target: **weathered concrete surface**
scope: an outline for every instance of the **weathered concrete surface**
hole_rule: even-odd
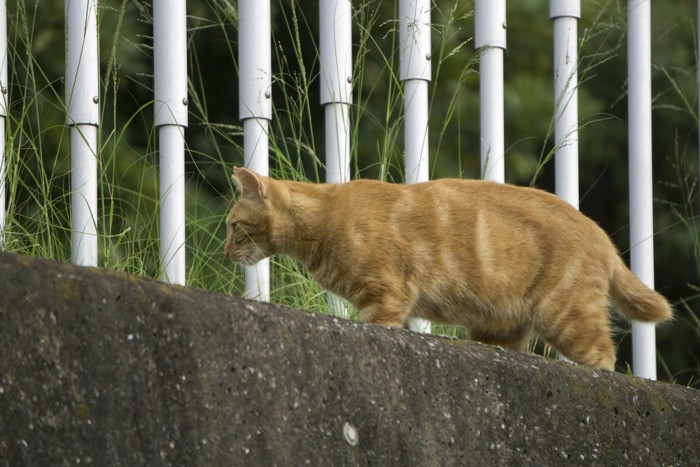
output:
[[[0,464],[13,465],[206,465],[334,465],[693,465],[700,457],[700,391],[582,368],[477,344],[466,344],[316,315],[87,268],[0,253]],[[356,445],[344,439],[345,423],[357,429]]]

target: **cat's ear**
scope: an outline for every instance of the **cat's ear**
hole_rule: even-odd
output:
[[[232,179],[245,199],[252,201],[262,202],[266,196],[266,189],[264,177],[248,169],[240,167],[234,167]]]

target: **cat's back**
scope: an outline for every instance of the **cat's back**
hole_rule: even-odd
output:
[[[367,213],[373,210],[385,213],[389,210],[395,209],[397,204],[405,200],[406,195],[410,192],[407,185],[385,182],[369,179],[357,179],[345,183],[325,185],[325,194],[328,207],[335,210],[340,215],[354,211],[358,211]]]
[[[425,229],[431,225],[448,227],[445,223],[474,224],[480,222],[521,230],[541,230],[540,234],[548,236],[566,235],[587,236],[602,240],[608,240],[607,236],[597,224],[557,196],[543,190],[482,180],[445,178],[413,184],[391,183],[366,179],[360,179],[337,185],[327,185],[326,198],[328,207],[339,216],[357,213],[365,217],[410,224]]]
[[[464,211],[474,214],[478,213],[506,218],[514,222],[541,223],[551,225],[553,221],[558,221],[564,226],[569,226],[575,229],[588,228],[597,229],[597,224],[560,198],[551,193],[539,189],[489,181],[470,179],[440,179],[413,185],[414,189],[420,198],[427,200],[431,199],[435,205],[452,205]]]
[[[596,223],[554,194],[539,189],[474,179],[454,179],[448,178],[407,185],[368,181],[359,181],[354,188],[379,201],[376,209],[385,209],[382,219],[396,222],[423,232],[435,229],[450,232],[456,236],[455,241],[461,241],[464,234],[489,232],[489,236],[504,236],[510,244],[536,239],[555,248],[569,249],[583,243],[596,244],[607,253],[615,250],[608,236]]]
[[[572,207],[556,196],[543,190],[507,184],[475,179],[464,179],[446,178],[411,184],[393,183],[370,179],[357,179],[341,184],[326,185],[328,194],[335,198],[342,200],[361,200],[366,202],[421,201],[433,199],[461,201],[476,206],[489,204],[504,207],[511,206],[534,207],[539,206],[567,210]]]

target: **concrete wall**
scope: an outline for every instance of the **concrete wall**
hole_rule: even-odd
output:
[[[477,344],[470,344],[352,322],[134,278],[107,271],[0,253],[0,465],[208,465],[421,465],[692,465],[700,458],[700,391],[575,366]]]

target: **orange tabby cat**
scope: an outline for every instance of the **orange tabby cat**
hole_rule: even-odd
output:
[[[407,185],[361,180],[340,184],[318,184],[273,180],[243,168],[235,168],[233,178],[241,194],[228,215],[225,256],[247,266],[274,254],[287,254],[304,264],[321,285],[355,305],[366,322],[402,327],[410,316],[467,327],[474,340],[520,350],[533,329],[564,355],[577,363],[613,370],[615,357],[607,308],[609,296],[628,319],[659,323],[672,318],[672,309],[664,298],[644,285],[627,269],[607,235],[591,220],[554,195],[539,190],[476,180],[447,179]]]

